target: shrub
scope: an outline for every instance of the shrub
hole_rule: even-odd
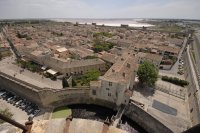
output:
[[[5,110],[0,109],[0,114],[1,114],[11,119],[13,115],[9,110],[7,107]],[[4,121],[0,119],[0,124],[4,123]]]
[[[94,44],[93,49],[95,53],[97,53],[103,51],[107,51],[111,49],[112,49],[115,44],[107,42],[101,41],[103,40],[96,39],[95,41],[94,39]]]
[[[156,81],[157,81],[158,75],[158,70],[153,63],[152,63],[148,61],[144,61],[139,67],[137,73],[139,79],[139,83],[140,81],[141,85],[154,86]]]
[[[189,85],[189,82],[184,80],[179,79],[176,77],[174,77],[162,76],[162,80],[165,81],[172,83],[176,85],[182,86],[183,87]]]

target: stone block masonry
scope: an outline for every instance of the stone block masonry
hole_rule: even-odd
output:
[[[109,108],[114,110],[118,110],[117,109],[116,103],[113,103],[105,100],[99,99],[95,99],[91,98],[90,93],[90,88],[64,88],[59,90],[57,89],[39,88],[33,85],[28,84],[24,82],[21,82],[13,77],[6,76],[6,74],[1,74],[0,72],[0,87],[12,92],[37,104],[42,107],[49,108],[55,108],[60,106],[64,106],[72,104],[91,104]],[[137,123],[143,128],[147,131],[153,133],[171,133],[172,131],[165,126],[160,122],[143,110],[135,105],[131,104],[130,104],[126,110],[125,109],[124,115]]]

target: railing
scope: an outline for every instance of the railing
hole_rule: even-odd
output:
[[[165,88],[158,86],[156,86],[155,89],[163,92],[168,94],[179,98],[185,100],[185,93],[180,91],[173,90],[169,88]]]

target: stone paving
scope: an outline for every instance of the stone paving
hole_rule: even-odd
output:
[[[24,71],[20,73],[20,69],[21,70],[23,69],[21,68],[15,64],[14,58],[13,57],[9,57],[4,59],[0,62],[0,71],[14,77],[29,83],[37,86],[42,88],[47,87],[45,88],[61,89],[62,87],[62,81],[60,80],[52,81],[51,79],[43,77],[44,76],[37,74],[39,73],[34,73],[30,71],[26,70],[24,70]]]
[[[104,124],[101,122],[91,120],[81,119],[73,119],[70,123],[70,124],[68,128],[68,133],[102,133]],[[64,129],[66,125],[66,120],[64,119],[54,119],[52,120],[41,120],[33,121],[32,129],[31,132],[34,133],[63,133]],[[0,132],[2,133],[13,132],[17,133],[21,133],[22,131],[15,127],[9,124],[5,123],[6,124],[0,125]],[[107,130],[107,133],[127,133],[127,132],[120,129],[116,128],[112,126],[109,126]],[[23,124],[26,122],[24,121],[20,122]]]
[[[178,133],[183,131],[187,129],[187,128],[191,126],[189,115],[189,108],[187,100],[187,96],[185,100],[179,98],[165,93],[158,90],[155,90],[155,92],[149,91],[147,87],[146,89],[139,89],[134,91],[132,96],[131,99],[138,102],[142,104],[144,104],[144,110],[146,111],[172,130],[173,131]],[[173,108],[177,110],[177,114],[176,116],[165,113],[156,109],[152,107],[153,101],[154,100],[156,100]],[[177,86],[174,86],[174,90],[175,88]]]

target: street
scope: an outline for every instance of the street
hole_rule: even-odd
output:
[[[187,38],[185,38],[183,44],[182,48],[181,48],[178,56],[177,59],[176,63],[174,64],[170,70],[159,70],[160,73],[165,74],[169,74],[180,77],[185,77],[182,75],[180,75],[177,73],[178,71],[179,60],[181,56],[184,51],[185,47],[187,43]]]

